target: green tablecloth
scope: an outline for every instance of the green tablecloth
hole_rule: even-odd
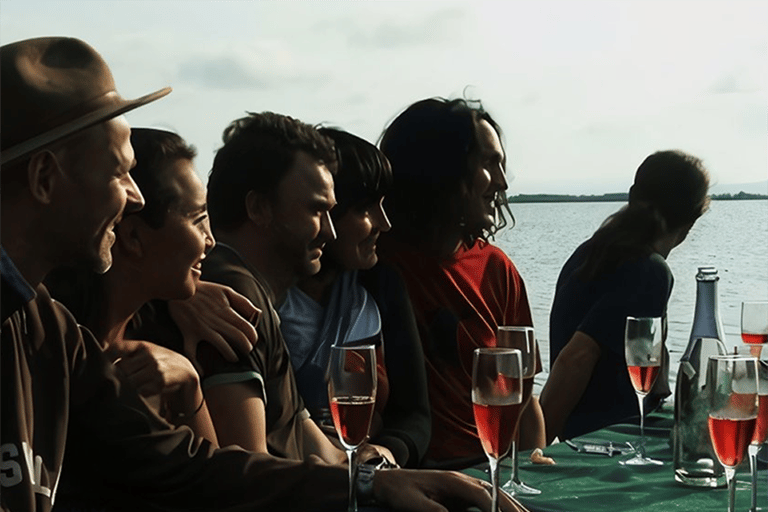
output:
[[[674,511],[723,512],[727,511],[727,492],[726,488],[712,489],[700,489],[683,486],[674,480],[670,433],[672,425],[672,411],[666,408],[646,418],[647,455],[664,462],[662,466],[624,466],[619,464],[620,456],[609,457],[601,455],[578,453],[562,442],[544,449],[545,454],[554,458],[558,464],[553,466],[535,465],[529,462],[530,452],[520,452],[520,477],[522,481],[542,491],[540,495],[517,498],[532,511],[551,512],[641,511],[664,512]],[[611,441],[615,443],[635,442],[640,438],[638,425],[620,424],[587,435],[580,439]],[[737,469],[736,496],[736,511],[748,511],[750,506],[749,465],[747,460]],[[768,486],[766,470],[761,468],[758,475],[758,506],[768,507]],[[463,470],[467,474],[487,480],[486,465]],[[504,483],[510,479],[510,463],[507,459],[502,462],[499,482]]]

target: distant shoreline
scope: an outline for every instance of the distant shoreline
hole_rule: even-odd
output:
[[[628,199],[628,193],[610,193],[599,195],[572,195],[550,194],[521,194],[507,197],[510,203],[548,203],[571,202],[626,202]],[[712,194],[711,200],[761,200],[768,199],[768,195],[740,192],[736,194]]]

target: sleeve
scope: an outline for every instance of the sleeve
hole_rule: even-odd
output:
[[[616,275],[608,290],[592,307],[577,329],[592,337],[600,346],[602,350],[617,353],[622,359],[624,350],[623,335],[627,316],[664,316],[672,285],[672,276],[666,263],[661,256],[655,254],[648,258],[626,264]]]
[[[530,326],[535,328],[528,298],[525,284],[523,279],[512,261],[504,254],[503,257],[506,262],[505,268],[507,268],[506,281],[507,299],[503,322],[507,325],[513,325]],[[538,347],[538,341],[536,341],[536,374],[542,373],[543,369],[540,351]]]
[[[202,384],[205,390],[217,385],[247,382],[251,381],[266,403],[266,379],[269,374],[267,356],[262,342],[246,357],[241,357],[237,363],[231,363],[225,360],[217,350],[207,343],[201,343],[198,349],[198,360],[203,368],[203,375]],[[271,329],[274,323],[271,305],[264,291],[252,276],[244,272],[229,270],[218,273],[214,272],[203,276],[207,280],[219,283],[230,287],[246,297],[258,308],[263,312],[260,322],[256,327],[257,333],[260,340],[266,340],[273,335]]]
[[[376,300],[382,314],[383,334],[385,349],[386,370],[389,380],[390,394],[383,416],[384,426],[382,432],[372,441],[390,449],[400,465],[404,467],[418,467],[428,447],[431,431],[431,420],[424,357],[418,330],[410,299],[402,279],[395,269],[380,264],[366,276],[364,283]]]

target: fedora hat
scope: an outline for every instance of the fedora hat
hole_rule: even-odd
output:
[[[0,47],[0,165],[6,165],[63,138],[168,95],[172,88],[167,87],[133,100],[126,100],[117,93],[112,73],[101,55],[80,39],[61,37],[44,37],[15,42]]]

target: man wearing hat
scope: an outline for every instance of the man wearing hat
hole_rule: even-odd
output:
[[[295,462],[249,453],[235,447],[215,451],[206,440],[196,439],[188,428],[173,429],[153,413],[130,387],[123,385],[91,334],[79,328],[74,318],[59,304],[52,301],[41,281],[52,268],[72,262],[88,262],[97,273],[110,268],[114,226],[125,212],[141,208],[144,200],[128,172],[134,164],[129,127],[121,114],[167,95],[167,88],[131,101],[118,96],[108,65],[92,47],[76,39],[56,37],[25,40],[0,47],[0,123],[0,184],[3,193],[0,209],[2,257],[0,261],[1,299],[0,365],[2,406],[0,416],[0,507],[4,511],[49,511],[54,503],[65,447],[74,454],[86,484],[109,510],[307,510],[343,508],[347,495],[347,468],[328,466],[313,462]],[[375,498],[397,510],[430,510],[440,500],[489,508],[490,497],[481,482],[458,474],[395,470],[379,472],[371,481],[361,481],[363,500]],[[503,498],[503,510],[519,510],[512,501]]]

